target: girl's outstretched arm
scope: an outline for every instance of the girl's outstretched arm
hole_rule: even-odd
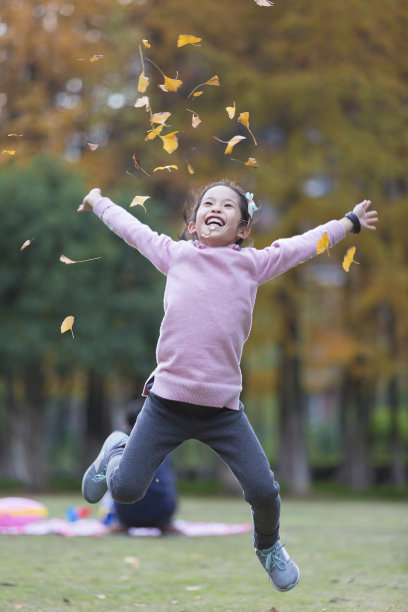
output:
[[[375,230],[378,219],[377,211],[373,210],[368,210],[371,204],[371,200],[364,200],[356,205],[352,211],[357,217],[360,223],[361,228],[371,230]],[[342,225],[347,233],[354,233],[355,229],[352,220],[345,216],[345,217],[339,220]]]

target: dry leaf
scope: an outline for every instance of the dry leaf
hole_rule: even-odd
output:
[[[162,139],[163,145],[164,150],[170,154],[174,152],[178,147],[178,140],[176,135],[179,131],[175,131],[163,136],[161,135],[158,136]]]
[[[92,261],[101,259],[101,257],[98,257],[81,260],[73,260],[62,254],[60,257],[60,261],[63,263],[68,264],[74,264]]]
[[[250,129],[249,124],[249,112],[242,112],[238,117],[237,121],[246,127],[251,135],[254,141],[254,144],[257,145],[256,139]]]
[[[11,156],[14,156],[16,152],[15,150],[2,150],[2,154],[7,154]]]
[[[148,41],[147,39],[143,39],[142,42],[145,48],[150,48],[151,46],[151,45]]]
[[[201,585],[194,585],[192,586],[188,586],[184,588],[188,591],[195,591],[203,589]]]
[[[164,170],[168,170],[170,173],[172,169],[178,170],[178,166],[176,165],[168,165],[166,166],[161,166],[157,167],[152,171],[154,172]]]
[[[99,145],[99,144],[90,143],[88,142],[87,144],[90,150],[94,151],[98,149]]]
[[[140,164],[140,160],[137,158],[135,154],[134,153],[132,157],[135,165],[136,170],[141,170],[141,171],[148,176],[150,175],[142,168]]]
[[[216,137],[213,137],[217,140],[227,145],[226,150],[225,148],[224,154],[230,154],[235,145],[239,142],[246,139],[246,136],[236,135],[228,141],[224,141]]]
[[[149,97],[147,96],[142,96],[144,97],[137,98],[134,105],[135,108],[140,108],[144,106],[145,106],[146,110],[146,112],[150,112],[151,108],[150,109]]]
[[[235,115],[236,109],[235,101],[234,100],[233,106],[227,107],[226,106],[226,110],[230,119],[233,119]]]
[[[194,44],[199,42],[203,39],[194,36],[192,35],[179,35],[177,45],[179,47],[181,47],[187,44]]]
[[[196,172],[194,170],[193,168],[189,162],[187,162],[187,169],[189,174],[192,175]]]
[[[200,87],[204,85],[217,86],[218,86],[220,85],[219,81],[219,77],[216,75],[213,76],[213,77],[204,83],[202,83],[196,86],[190,93],[188,97],[195,94],[193,93]],[[200,96],[201,94],[203,92],[200,92]]]
[[[153,129],[148,131],[146,136],[145,141],[149,141],[154,139],[155,138],[160,134],[163,129],[164,126],[162,125],[158,125],[157,127]]]
[[[97,62],[103,59],[104,56],[99,54],[100,55],[93,55],[90,59],[89,61],[92,63]]]
[[[140,566],[140,560],[136,557],[131,556],[127,556],[122,560],[126,563],[136,568],[139,568]]]
[[[322,237],[318,240],[316,250],[316,254],[320,254],[327,250],[329,256],[329,241],[327,232],[322,233]]]
[[[246,163],[245,161],[245,166],[247,166],[257,168],[258,166],[258,164],[255,158],[250,157],[250,159],[249,157]]]
[[[193,113],[192,120],[192,127],[195,128],[201,123],[201,120],[197,114],[195,114],[195,112],[189,109],[185,109],[188,111],[192,113]]]
[[[33,237],[32,239],[28,240],[26,240],[20,248],[20,251],[22,251],[29,246],[34,239]]]
[[[360,263],[355,260],[354,259],[354,255],[356,250],[356,246],[351,246],[347,251],[344,257],[344,259],[342,265],[343,268],[347,273],[349,270],[352,262],[357,264]]]
[[[274,4],[275,3],[268,0],[253,0],[260,6],[273,6]]]
[[[20,138],[18,137],[23,137],[23,134],[14,133],[10,133],[6,136],[11,137],[15,137]]]
[[[202,95],[203,93],[203,91],[196,91],[193,95],[193,97],[198,97]]]
[[[61,334],[65,333],[67,331],[71,331],[72,335],[73,339],[74,338],[73,329],[74,320],[74,316],[69,316],[64,319],[64,320],[61,325]]]
[[[170,117],[171,113],[169,112],[162,112],[158,113],[155,113],[151,116],[150,121],[152,123],[157,123],[162,124],[164,125],[166,120]]]
[[[145,93],[148,87],[150,82],[149,78],[145,76],[144,70],[143,70],[139,77],[138,84],[138,92],[141,93]]]
[[[150,196],[135,196],[129,206],[132,207],[136,206],[137,205],[141,206],[145,211],[146,213],[146,207],[145,209],[144,203],[146,200],[150,198]]]

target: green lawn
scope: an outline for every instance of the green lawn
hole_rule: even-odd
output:
[[[116,612],[135,610],[188,612],[197,610],[208,611],[274,612],[340,611],[408,611],[408,504],[404,502],[364,501],[309,501],[283,500],[281,538],[287,541],[287,549],[300,566],[302,576],[299,585],[288,594],[275,591],[253,552],[251,534],[224,537],[190,538],[133,538],[122,536],[112,536],[101,538],[65,538],[57,536],[0,536],[0,612],[17,609],[50,612],[65,610],[98,610]],[[230,522],[248,522],[250,514],[247,505],[239,499],[207,498],[182,498],[178,516],[187,520],[210,520]],[[83,504],[79,497],[35,497],[47,505],[52,516],[62,516],[69,504]],[[133,565],[126,561],[126,557],[137,558]]]

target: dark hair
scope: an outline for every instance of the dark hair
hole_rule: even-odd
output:
[[[202,202],[207,191],[212,188],[218,186],[224,186],[229,188],[235,192],[239,197],[239,204],[242,217],[240,225],[249,226],[251,219],[248,210],[248,201],[245,194],[241,188],[233,182],[228,179],[222,179],[222,180],[208,184],[195,196],[195,204],[190,207],[186,206],[183,214],[185,222],[185,225],[179,239],[186,240],[190,237],[188,230],[188,224],[192,221],[196,221],[197,213],[198,209]],[[242,237],[235,242],[239,245],[243,242]],[[197,239],[197,234],[192,234],[193,239]]]

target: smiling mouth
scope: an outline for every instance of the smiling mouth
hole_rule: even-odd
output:
[[[223,220],[218,217],[214,216],[210,216],[205,220],[206,225],[213,227],[222,227],[225,225]]]

